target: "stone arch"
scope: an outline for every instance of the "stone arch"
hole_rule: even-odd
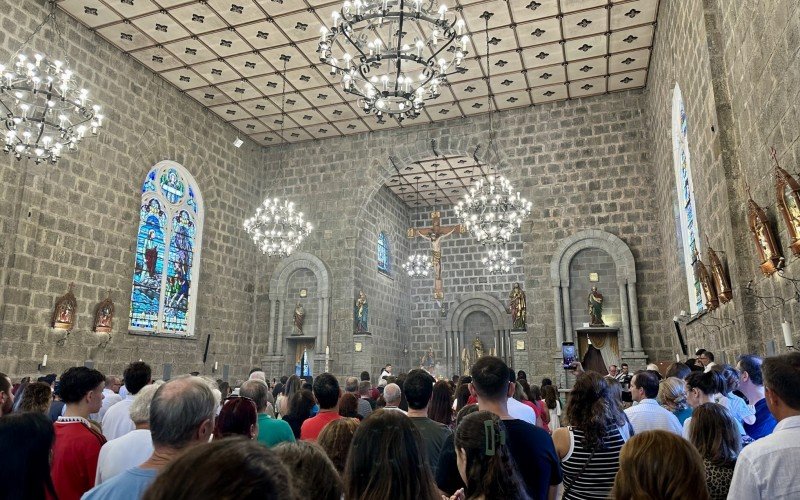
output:
[[[485,293],[477,292],[461,297],[448,312],[446,321],[445,342],[445,356],[448,373],[462,373],[466,367],[462,367],[461,351],[469,342],[465,340],[466,320],[469,315],[476,312],[484,313],[491,319],[494,338],[497,349],[496,355],[509,361],[511,356],[510,339],[511,320],[507,313],[504,305],[495,297]]]

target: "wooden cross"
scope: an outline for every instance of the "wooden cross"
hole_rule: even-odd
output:
[[[440,226],[441,218],[439,211],[431,212],[432,226],[427,228],[409,228],[407,235],[410,238],[423,237],[430,240],[432,248],[432,262],[434,269],[434,298],[438,300],[443,300],[443,286],[441,266],[441,239],[446,237],[458,230],[460,234],[466,233],[466,228],[462,225],[444,226]]]

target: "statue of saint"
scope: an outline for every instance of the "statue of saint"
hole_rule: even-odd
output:
[[[368,306],[366,294],[361,290],[355,303],[354,310],[355,333],[368,333]]]
[[[469,375],[470,373],[472,361],[470,355],[470,350],[465,347],[462,349],[461,356],[461,360],[463,368],[463,375]]]
[[[110,297],[110,292],[109,290],[107,298],[98,305],[96,310],[95,317],[94,331],[100,333],[110,333],[112,329],[112,325],[114,312],[114,305]]]
[[[474,359],[477,360],[485,355],[484,352],[484,346],[477,334],[475,338],[472,342],[472,346],[474,355]]]
[[[420,368],[423,369],[432,374],[435,368],[435,356],[431,346],[428,350],[427,353],[422,356],[420,364]]]
[[[519,283],[515,283],[509,297],[510,303],[510,312],[512,316],[512,330],[526,330],[526,295]]]
[[[602,318],[603,300],[603,296],[597,289],[597,287],[592,287],[591,292],[588,298],[588,307],[590,318],[590,326],[594,327],[601,326],[605,326]]]
[[[70,331],[73,327],[74,323],[77,306],[77,302],[73,293],[74,284],[70,283],[69,288],[67,293],[59,298],[56,303],[51,321],[51,327],[55,329]]]
[[[769,242],[769,238],[766,227],[759,218],[758,220],[757,218],[755,226],[756,230],[756,235],[759,243],[763,251],[763,255],[765,260],[771,260],[773,257],[772,248]]]
[[[303,335],[303,328],[305,316],[305,312],[303,307],[298,301],[294,312],[293,319],[295,330],[294,335]]]

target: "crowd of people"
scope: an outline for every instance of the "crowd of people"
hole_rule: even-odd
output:
[[[247,381],[234,388],[226,382],[192,374],[157,382],[145,362],[131,362],[120,379],[87,367],[71,367],[61,375],[16,383],[0,375],[0,499],[122,500],[249,498],[357,500],[576,499],[761,499],[800,498],[800,487],[794,477],[800,463],[800,352],[763,359],[752,355],[740,356],[736,366],[713,363],[713,354],[704,350],[688,363],[675,363],[662,374],[655,366],[630,374],[627,364],[600,375],[575,364],[575,382],[569,391],[557,389],[548,378],[532,385],[523,371],[515,373],[501,359],[488,355],[475,361],[468,376],[438,381],[422,368],[394,376],[389,365],[374,384],[368,372],[341,381],[329,372],[305,379],[295,375],[269,381],[259,369],[252,370]]]

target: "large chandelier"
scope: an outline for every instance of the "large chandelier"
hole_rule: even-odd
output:
[[[489,249],[486,256],[482,258],[482,262],[486,270],[493,275],[506,274],[510,273],[513,267],[516,263],[516,258],[510,256],[509,252],[502,244]]]
[[[5,115],[4,124],[6,129],[3,151],[14,155],[17,159],[28,158],[38,164],[44,161],[57,162],[64,150],[74,151],[81,140],[89,133],[95,135],[103,120],[99,106],[91,104],[88,98],[88,91],[80,86],[65,61],[51,60],[38,53],[31,56],[21,53],[14,56],[8,65],[0,65],[0,108]],[[64,45],[60,30],[55,20],[55,1],[50,14],[33,32],[23,46],[51,19],[63,47]]]
[[[428,277],[429,274],[432,268],[432,264],[429,254],[413,253],[408,258],[406,262],[401,266],[405,270],[409,277],[415,278],[424,277]]]
[[[523,221],[530,213],[533,204],[513,191],[511,183],[505,177],[491,175],[478,181],[455,207],[455,213],[467,230],[482,244],[504,244],[508,242],[514,232],[520,229]]]
[[[450,15],[447,6],[435,0],[346,0],[339,11],[333,11],[331,28],[323,27],[317,51],[321,62],[328,66],[331,75],[340,75],[343,91],[358,96],[360,105],[367,114],[375,113],[382,122],[384,113],[399,119],[414,118],[420,114],[425,101],[439,97],[439,89],[449,75],[458,72],[467,53],[468,38],[465,33],[464,21],[455,15]]]

